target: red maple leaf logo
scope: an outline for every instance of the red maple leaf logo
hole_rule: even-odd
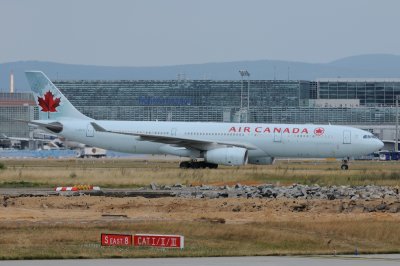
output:
[[[47,91],[49,92],[46,92],[43,98],[38,97],[39,106],[42,108],[41,112],[57,112],[56,107],[58,107],[60,103],[60,98],[54,98],[54,96],[51,91]]]
[[[318,129],[317,127],[314,131],[314,134],[318,136],[319,136],[323,135],[325,130],[323,129],[325,128],[320,127]]]

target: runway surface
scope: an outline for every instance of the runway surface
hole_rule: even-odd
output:
[[[101,189],[101,191],[90,190],[70,191],[64,191],[58,192],[53,188],[26,188],[0,188],[0,196],[23,197],[41,197],[62,195],[67,196],[76,196],[85,195],[100,196],[123,197],[139,197],[137,196],[148,198],[172,197],[176,196],[175,191],[171,190],[160,190],[138,189],[128,189],[124,188],[110,189]]]
[[[400,265],[400,253],[393,255],[379,255],[357,256],[337,256],[293,257],[279,257],[275,256],[261,257],[228,257],[206,258],[184,258],[130,259],[112,259],[90,260],[38,260],[16,261],[0,261],[0,265],[23,266],[51,266],[55,265],[62,266],[87,266],[91,265],[102,266],[109,266],[107,265],[119,266],[138,265],[145,266],[149,265],[156,266],[178,266],[182,265],[201,266],[211,266],[215,265],[222,266],[241,266],[246,265],[259,266],[263,265],[298,266],[317,266],[321,265],[344,266],[348,265],[355,266],[374,266],[378,264],[381,266],[385,265]]]

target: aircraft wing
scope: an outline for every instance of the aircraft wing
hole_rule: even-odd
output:
[[[209,140],[211,141],[190,138],[186,138],[170,136],[157,135],[140,133],[136,133],[117,131],[113,131],[107,130],[100,126],[94,122],[91,122],[91,124],[96,131],[101,132],[105,132],[133,136],[140,137],[140,140],[144,141],[148,141],[162,143],[180,147],[193,148],[201,150],[207,150],[212,147],[214,148],[219,145],[224,146],[232,146],[244,148],[251,150],[258,149],[254,145],[243,143],[228,141],[229,142],[223,141],[219,141]]]

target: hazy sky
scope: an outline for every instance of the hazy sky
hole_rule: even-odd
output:
[[[326,62],[348,56],[371,53],[381,53],[400,54],[400,1],[393,0],[240,0],[65,0],[0,0],[0,63],[24,60],[42,60],[65,63],[122,66],[152,66],[245,60],[276,59],[310,62]]]

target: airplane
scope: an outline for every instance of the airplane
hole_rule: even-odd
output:
[[[269,124],[253,123],[179,122],[129,121],[96,120],[86,116],[77,110],[42,71],[27,71],[26,76],[37,104],[40,109],[40,119],[26,122],[70,140],[105,149],[129,153],[172,155],[191,158],[190,160],[180,162],[180,168],[216,168],[220,165],[237,166],[248,164],[259,164],[263,165],[272,164],[277,157],[302,158],[343,158],[341,169],[348,170],[348,158],[369,154],[383,147],[383,142],[369,132],[346,126],[302,124]]]

